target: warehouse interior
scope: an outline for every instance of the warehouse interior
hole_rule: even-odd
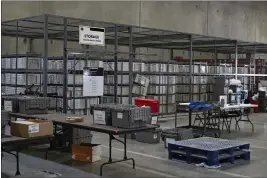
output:
[[[2,176],[53,177],[91,176],[96,177],[152,177],[205,177],[258,177],[265,176],[267,163],[265,158],[267,147],[267,20],[267,2],[219,2],[211,1],[191,2],[157,1],[108,2],[80,1],[76,2],[46,1],[31,2],[23,1],[2,1],[1,42],[1,130]],[[101,40],[95,43],[83,41],[86,37],[82,35],[84,29],[97,30],[88,39],[100,34]]]

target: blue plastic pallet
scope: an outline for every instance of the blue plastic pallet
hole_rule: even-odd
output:
[[[222,139],[207,137],[200,137],[202,138],[188,139],[190,140],[175,141],[168,144],[169,159],[175,159],[185,161],[190,164],[193,163],[200,163],[205,162],[209,166],[219,166],[223,162],[233,163],[237,160],[241,159],[246,160],[250,160],[250,154],[249,147],[250,149],[250,144],[238,141]]]

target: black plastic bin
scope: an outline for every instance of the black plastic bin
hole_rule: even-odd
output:
[[[29,96],[26,96],[22,97],[18,97],[19,108],[19,112],[25,114],[47,114],[48,112],[49,102],[49,98],[47,97],[43,97]]]
[[[159,129],[155,129],[155,130],[140,132],[137,132],[136,135],[136,140],[140,142],[152,144],[156,144],[160,142],[161,132],[163,132]]]

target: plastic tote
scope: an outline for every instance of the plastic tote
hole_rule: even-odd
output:
[[[135,101],[135,105],[138,106],[150,106],[151,108],[151,113],[159,113],[159,106],[160,102],[159,100],[144,98],[135,98],[134,101]]]

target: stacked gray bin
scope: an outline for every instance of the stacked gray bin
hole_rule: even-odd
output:
[[[90,130],[81,129],[79,128],[73,128],[73,133],[72,131],[73,137],[73,144],[87,143],[91,143],[93,135],[92,134]]]
[[[136,133],[136,140],[140,142],[152,144],[155,144],[160,142],[160,139],[162,130],[158,128],[154,130],[152,130],[141,132]],[[152,123],[152,117],[157,117],[159,116],[156,114],[151,114],[151,117],[147,120],[147,124],[149,124],[158,125],[159,128],[158,122],[158,118],[157,118],[156,123]]]
[[[48,97],[44,97],[28,96],[23,96],[25,97],[20,97],[18,98],[19,108],[19,112],[25,114],[47,114],[48,112],[49,103],[49,99]]]
[[[146,143],[155,144],[160,142],[161,134],[162,130],[161,132],[161,129],[158,129],[157,127],[157,129],[149,131],[141,132],[137,132],[136,135],[136,140],[140,142]]]
[[[112,126],[112,107],[113,109],[115,104],[94,104],[90,106],[90,111],[92,116],[93,115],[94,117],[94,112],[97,111],[104,111],[105,113],[105,122],[106,124],[104,125],[111,126]],[[94,119],[94,123],[95,123],[95,119],[97,118],[92,118]]]
[[[167,148],[167,139],[174,139],[175,141],[182,140],[190,139],[194,138],[193,132],[192,128],[172,128],[174,129],[169,129],[163,130],[162,134],[162,138],[164,141],[165,148]]]
[[[2,135],[5,134],[5,126],[9,124],[10,118],[8,111],[2,110],[1,111],[1,133]]]
[[[151,111],[150,107],[145,106],[143,107],[138,107],[130,105],[115,105],[113,109],[112,110],[112,126],[120,128],[137,128],[146,126],[148,118],[152,117],[151,116]]]
[[[18,111],[19,113],[19,107],[18,98],[22,98],[26,96],[20,95],[5,95],[7,96],[2,96],[2,108],[6,110],[7,108],[8,110],[8,111],[17,113]],[[11,102],[11,106],[8,105],[7,107],[7,102]]]

